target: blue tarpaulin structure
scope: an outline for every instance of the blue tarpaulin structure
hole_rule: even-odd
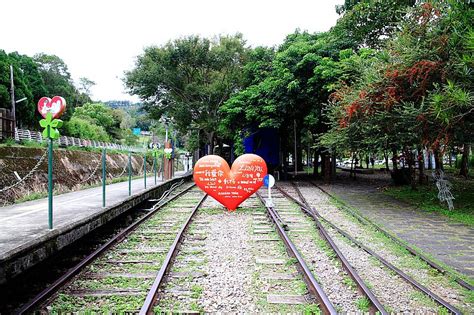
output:
[[[274,128],[251,128],[247,131],[250,131],[250,135],[243,140],[244,144],[245,153],[252,153],[256,154],[260,156],[264,159],[270,169],[279,166],[280,161],[279,160],[280,145],[279,144],[279,134],[278,129]]]

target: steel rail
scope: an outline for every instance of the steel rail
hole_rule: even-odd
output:
[[[313,212],[308,210],[312,208],[309,205],[309,204],[296,185],[292,183],[294,188],[302,202],[302,204],[298,203],[298,204],[303,212],[311,217],[314,221],[320,234],[325,240],[335,253],[341,263],[343,267],[356,284],[360,292],[370,301],[371,305],[371,313],[375,314],[376,312],[380,312],[380,314],[386,315],[390,314],[386,310],[382,304],[376,297],[373,292],[369,289],[349,262],[344,255],[337,246],[324,227],[318,218]],[[291,196],[280,187],[276,186],[276,187],[280,192],[291,200],[296,201],[296,199]]]
[[[174,259],[178,251],[179,246],[182,240],[184,234],[198,210],[207,197],[209,195],[205,194],[194,208],[192,212],[178,233],[173,243],[170,248],[164,261],[154,281],[152,286],[149,291],[139,313],[141,315],[154,314],[153,307],[157,298],[159,289],[165,278],[167,272],[171,266]]]
[[[257,191],[256,195],[265,207],[270,217],[277,228],[277,231],[280,237],[283,241],[290,255],[296,258],[301,273],[305,281],[308,286],[309,291],[314,295],[320,304],[319,306],[324,314],[337,314],[337,312],[324,291],[315,278],[299,252],[286,233],[284,227],[280,223],[277,212],[273,208],[266,205],[261,195]]]
[[[70,269],[62,276],[53,283],[47,288],[39,293],[31,300],[20,308],[17,313],[22,314],[33,312],[36,307],[37,307],[53,294],[66,284],[66,282],[76,275],[85,267],[91,263],[107,250],[117,243],[121,241],[143,223],[151,216],[155,214],[158,210],[168,203],[187,193],[187,192],[196,185],[194,183],[181,192],[170,198],[167,202],[155,207],[145,215],[122,231],[86,257],[74,267]]]
[[[408,245],[401,241],[390,233],[375,223],[371,221],[362,215],[353,211],[347,206],[343,205],[343,209],[357,219],[361,223],[370,225],[398,244],[404,248],[413,255],[419,258],[442,274],[446,274],[451,276],[458,284],[466,289],[473,291],[474,287],[457,276],[450,272],[445,269],[438,264]],[[330,193],[312,181],[310,183],[332,199],[336,198]]]
[[[417,289],[421,291],[427,295],[433,300],[447,309],[454,314],[462,314],[458,309],[415,280],[398,268],[389,262],[369,248],[358,241],[351,236],[346,232],[342,230],[336,226],[331,222],[319,214],[317,210],[313,207],[309,207],[309,208],[292,196],[287,193],[287,192],[282,191],[280,187],[281,192],[297,203],[301,206],[306,208],[306,211],[313,212],[315,216],[326,223],[330,226],[340,234],[348,239],[352,242],[357,246],[379,260],[385,266],[396,273],[405,281]]]

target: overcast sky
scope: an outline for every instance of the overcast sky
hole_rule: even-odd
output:
[[[57,55],[65,61],[73,78],[86,77],[98,83],[93,89],[93,99],[104,101],[114,99],[139,100],[125,93],[122,81],[124,71],[133,68],[135,58],[142,53],[144,47],[152,45],[161,45],[172,39],[192,34],[196,34],[209,37],[219,34],[231,34],[242,32],[249,45],[254,46],[262,45],[273,46],[280,44],[286,35],[298,28],[312,32],[326,31],[335,24],[338,17],[335,11],[335,5],[343,3],[345,0],[301,0],[283,1],[251,0],[228,1],[222,0],[170,0],[166,1],[152,0],[115,1],[97,0],[7,0],[2,2],[2,16],[0,20],[0,48],[10,52],[14,51],[31,56],[40,52]]]

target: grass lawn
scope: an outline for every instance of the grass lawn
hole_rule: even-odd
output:
[[[405,186],[389,187],[384,193],[388,195],[416,206],[422,210],[437,212],[446,216],[455,221],[463,223],[474,227],[474,180],[467,180],[456,178],[450,179],[452,185],[452,193],[455,198],[454,202],[454,208],[452,211],[448,210],[447,204],[444,202],[441,204],[437,196],[438,190],[434,183],[422,186],[417,186],[417,190],[412,190],[410,186]]]

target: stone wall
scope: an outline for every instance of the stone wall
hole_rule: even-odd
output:
[[[58,148],[54,149],[53,177],[56,191],[65,192],[78,189],[85,184],[94,185],[100,183],[102,174],[100,165],[101,161],[101,153],[76,150],[69,150]],[[37,163],[45,152],[46,148],[35,148],[15,146],[8,147],[4,146],[0,148],[0,190],[4,187],[9,186],[19,180],[14,174],[15,170],[22,179]],[[34,174],[23,183],[17,187],[0,193],[0,206],[6,204],[35,193],[45,193],[47,189],[47,156]],[[109,153],[107,156],[107,175],[109,179],[117,177],[122,173],[128,162],[128,154]],[[132,155],[132,162],[133,176],[143,174],[143,156],[136,155]],[[150,172],[153,167],[151,159],[147,159],[147,168]],[[93,176],[85,183],[83,181],[89,178],[98,165],[98,168]],[[123,175],[127,177],[127,169]]]

